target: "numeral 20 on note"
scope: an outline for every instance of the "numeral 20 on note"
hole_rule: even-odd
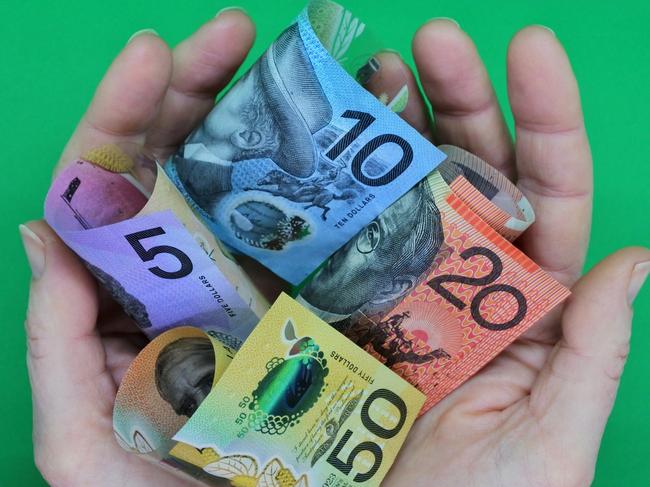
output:
[[[467,304],[443,286],[444,283],[458,283],[473,286],[486,286],[476,293],[469,304],[472,317],[477,324],[484,328],[494,331],[502,331],[512,328],[520,323],[525,318],[527,311],[527,300],[523,293],[515,287],[507,284],[492,284],[501,276],[503,269],[503,264],[499,256],[488,248],[475,246],[465,250],[459,255],[462,259],[466,260],[474,256],[481,256],[487,258],[491,263],[492,267],[489,273],[480,277],[469,277],[460,275],[446,274],[435,277],[428,282],[428,286],[459,310],[464,310]],[[513,318],[503,323],[491,322],[482,315],[480,307],[484,300],[492,294],[499,292],[509,294],[515,299],[517,308]]]

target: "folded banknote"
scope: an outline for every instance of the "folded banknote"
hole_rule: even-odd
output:
[[[154,187],[151,196],[133,175],[139,166],[115,148],[98,148],[67,167],[56,179],[46,199],[45,218],[150,337],[179,323],[221,331],[240,344],[269,305],[232,256],[228,248],[250,255],[285,279],[298,283],[399,196],[410,189],[441,161],[444,155],[392,112],[404,107],[409,91],[402,88],[386,106],[361,87],[381,68],[371,54],[379,49],[363,23],[344,8],[325,0],[312,1],[299,18],[222,99],[204,121],[166,165],[166,172],[153,170]],[[173,181],[187,201],[169,183]],[[317,118],[330,121],[314,123]]]
[[[378,67],[372,51],[363,53],[364,41],[369,35],[364,24],[345,9],[328,0],[317,0],[310,3],[294,24],[285,30],[246,74],[241,77],[165,166],[169,175],[218,237],[230,247],[255,259],[292,284],[299,284],[328,257],[348,241],[387,207],[429,173],[443,160],[444,155],[393,111],[403,100],[387,107],[358,84],[367,80]],[[356,79],[347,72],[344,66],[355,73]]]
[[[510,242],[535,220],[532,208],[521,192],[500,173],[472,154],[453,146],[440,146],[448,155],[447,160],[419,184],[403,196],[329,259],[299,292],[298,301],[337,328],[427,394],[425,411],[475,373],[517,337],[568,296],[569,291],[541,269]]]
[[[283,293],[237,353],[210,334],[188,327],[177,328],[158,337],[141,352],[127,371],[117,395],[114,411],[114,430],[120,444],[126,449],[143,454],[202,480],[218,477],[229,479],[236,485],[292,487],[296,486],[349,485],[378,486],[388,470],[423,404],[424,396],[408,383]]]
[[[150,338],[174,326],[189,325],[217,332],[234,347],[238,348],[270,306],[249,277],[190,209],[182,196],[161,168],[153,168],[157,175],[153,192],[149,195],[130,174],[134,162],[116,146],[106,146],[92,151],[63,170],[55,180],[47,195],[45,207],[45,218],[58,234],[84,261],[90,270]]]

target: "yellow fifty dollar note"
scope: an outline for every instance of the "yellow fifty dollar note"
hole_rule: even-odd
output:
[[[424,395],[385,366],[289,297],[282,294],[231,361],[220,359],[219,345],[212,336],[213,347],[206,343],[206,354],[215,353],[217,363],[202,374],[197,372],[202,366],[195,353],[191,369],[179,361],[162,368],[160,357],[170,344],[181,342],[180,335],[197,335],[203,332],[186,328],[163,334],[148,347],[154,349],[146,367],[133,367],[127,378],[134,377],[135,368],[151,370],[139,376],[155,378],[160,396],[171,405],[166,414],[182,416],[173,434],[169,420],[154,419],[151,412],[140,409],[139,418],[149,417],[148,422],[156,425],[169,424],[166,434],[156,427],[170,442],[151,442],[158,459],[204,480],[209,476],[226,478],[234,486],[254,486],[259,485],[283,487],[379,485],[393,462],[424,401]],[[116,417],[116,429],[123,432],[120,436],[132,436],[132,414],[118,413]],[[199,405],[201,376],[213,377],[212,388]],[[132,409],[134,402],[118,393],[117,409]],[[172,380],[189,386],[180,388],[164,383]],[[187,368],[187,374],[182,375],[167,372]]]

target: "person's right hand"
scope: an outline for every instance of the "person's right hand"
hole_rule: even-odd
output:
[[[149,486],[198,485],[193,480],[181,480],[174,474],[122,449],[113,435],[112,412],[117,388],[127,368],[146,341],[137,327],[95,282],[82,263],[63,243],[45,222],[39,221],[20,227],[33,274],[26,328],[28,339],[28,366],[32,389],[34,417],[33,436],[36,465],[47,482],[55,486]],[[201,27],[195,34],[171,51],[162,39],[150,32],[143,32],[131,39],[113,63],[98,88],[91,104],[61,156],[59,167],[69,164],[89,149],[105,144],[117,144],[164,160],[212,108],[216,94],[226,85],[248,52],[254,37],[254,28],[248,17],[239,10],[228,10]],[[43,160],[43,170],[50,170],[49,162]]]

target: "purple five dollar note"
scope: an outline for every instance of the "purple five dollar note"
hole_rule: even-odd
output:
[[[84,260],[88,268],[150,338],[176,326],[189,325],[215,332],[231,346],[238,348],[260,319],[254,310],[263,310],[265,305],[252,302],[260,297],[248,292],[248,283],[227,278],[214,257],[220,257],[219,264],[237,266],[234,262],[225,259],[216,245],[209,245],[203,231],[191,233],[193,217],[186,207],[176,205],[182,198],[161,169],[150,202],[124,174],[108,171],[86,161],[77,161],[59,174],[48,194],[45,210],[46,219],[68,246]],[[150,212],[152,206],[172,209]]]

